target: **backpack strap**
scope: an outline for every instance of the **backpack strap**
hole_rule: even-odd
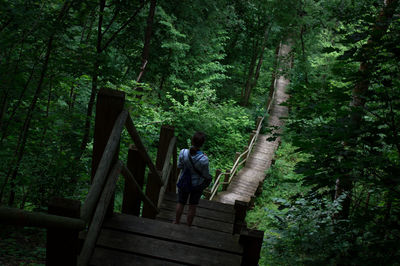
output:
[[[200,177],[203,177],[201,172],[196,168],[190,154],[190,150],[188,148],[188,154],[187,152],[189,160],[193,168]],[[197,163],[204,155],[203,155],[195,162]]]

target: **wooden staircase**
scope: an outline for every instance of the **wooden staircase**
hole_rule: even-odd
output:
[[[47,228],[46,265],[68,266],[105,265],[196,265],[258,265],[263,238],[263,231],[247,229],[245,222],[245,217],[248,206],[247,202],[237,201],[232,205],[205,200],[200,200],[193,226],[189,227],[184,224],[176,225],[171,223],[175,216],[177,197],[175,193],[177,177],[177,145],[173,127],[162,125],[160,133],[156,162],[153,162],[144,146],[128,111],[124,109],[125,94],[121,92],[103,89],[99,92],[96,104],[96,112],[92,164],[92,180],[90,188],[83,205],[77,200],[58,198],[49,202],[48,214],[38,213],[15,209],[0,207],[0,223]],[[113,213],[114,200],[118,179],[121,175],[124,179],[124,186],[122,208],[122,214]],[[126,163],[119,160],[120,139],[125,128],[134,145],[130,145]],[[187,220],[185,212],[181,221]]]
[[[120,214],[115,214],[104,222],[101,232],[97,241],[95,249],[89,265],[218,265],[229,265],[242,265],[243,247],[239,242],[240,238],[238,234],[232,235],[233,226],[235,214],[233,206],[206,200],[200,200],[193,226],[189,227],[184,224],[177,225],[171,223],[175,215],[176,194],[168,193],[165,197],[156,220],[136,217],[132,215]],[[183,214],[182,222],[187,218]]]

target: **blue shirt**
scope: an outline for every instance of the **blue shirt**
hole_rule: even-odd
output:
[[[207,156],[200,151],[199,151],[193,156],[190,155],[190,153],[189,149],[182,149],[180,152],[178,159],[178,167],[179,169],[190,168],[191,172],[192,180],[192,186],[197,186],[203,183],[203,182],[205,178],[210,179],[212,178],[209,172],[209,161]],[[191,156],[193,163],[197,170],[197,171],[193,169],[193,167],[188,156]],[[201,176],[196,172],[198,171],[203,175]],[[183,172],[184,171],[181,171],[181,176]]]

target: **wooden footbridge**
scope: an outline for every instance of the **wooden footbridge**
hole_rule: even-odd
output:
[[[288,108],[282,104],[289,98],[285,91],[290,81],[283,75],[279,75],[274,81],[274,89],[269,98],[265,116],[257,118],[256,129],[250,136],[248,143],[243,153],[237,152],[232,168],[223,173],[219,170],[217,171],[214,184],[209,194],[211,200],[217,201],[222,203],[233,204],[237,201],[247,202],[251,207],[254,203],[255,195],[261,191],[266,172],[273,162],[274,154],[280,143],[280,138],[279,136],[270,141],[270,137],[280,134],[283,123],[282,117],[287,117],[288,113]],[[290,46],[284,44],[280,46],[278,57],[282,59],[280,70],[290,62]],[[268,120],[266,124],[274,130],[269,134],[260,134],[264,119]]]
[[[247,229],[245,219],[248,203],[238,200],[232,205],[204,199],[200,201],[193,227],[172,224],[175,215],[177,170],[177,153],[176,140],[173,127],[165,126],[161,128],[155,165],[147,152],[128,112],[124,108],[125,95],[121,92],[105,89],[101,89],[97,97],[92,166],[92,184],[82,207],[80,201],[60,198],[54,199],[49,203],[48,214],[31,212],[4,207],[0,207],[0,223],[47,228],[46,265],[238,265],[257,265],[263,239],[263,231]],[[113,213],[115,190],[119,176],[123,176],[125,182],[122,209],[122,213]],[[125,127],[133,143],[130,147],[126,164],[118,158],[121,135]],[[147,182],[145,183],[146,167],[148,169]]]

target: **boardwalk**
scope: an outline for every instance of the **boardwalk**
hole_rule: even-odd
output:
[[[234,178],[226,191],[222,192],[215,196],[214,200],[223,203],[230,204],[234,204],[235,200],[249,202],[251,198],[255,193],[260,182],[264,180],[266,171],[270,166],[276,150],[279,144],[279,137],[274,141],[267,141],[268,135],[260,135],[253,150],[244,168],[240,170]],[[276,93],[275,99],[272,105],[271,113],[268,119],[268,126],[273,126],[278,128],[274,131],[279,133],[284,122],[280,117],[286,117],[288,113],[288,110],[286,106],[279,105],[284,102],[289,98],[285,91],[289,81],[282,75],[277,78],[275,85]],[[290,51],[290,47],[286,45],[282,45],[280,52],[280,57],[287,57]]]

